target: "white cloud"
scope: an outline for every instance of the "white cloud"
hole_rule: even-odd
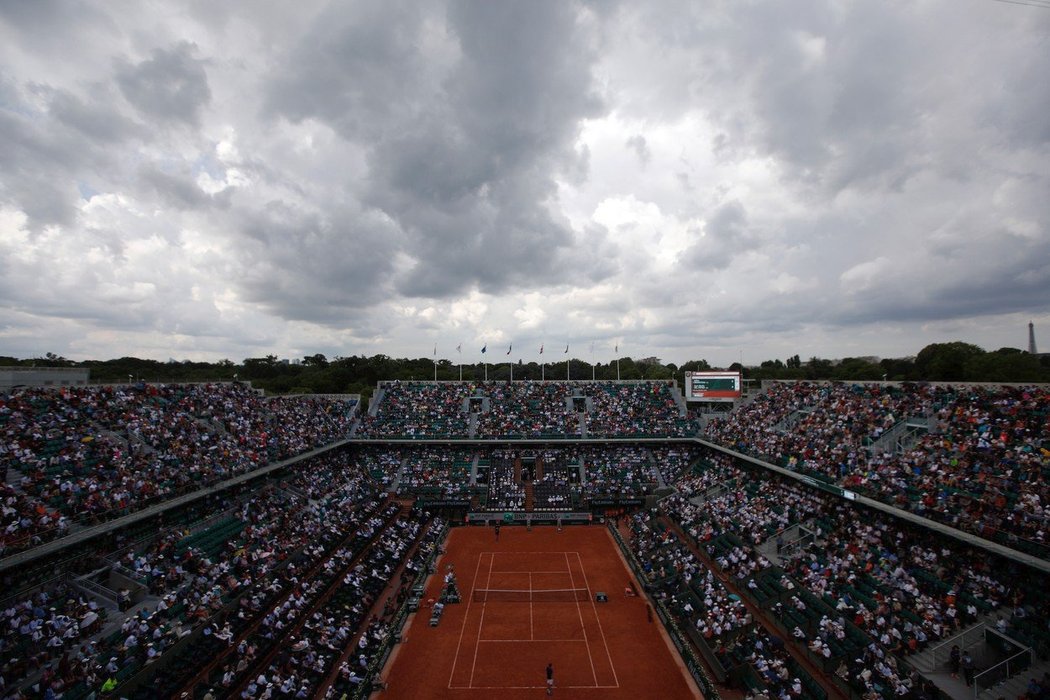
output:
[[[841,274],[840,279],[844,291],[849,294],[863,293],[871,289],[881,277],[891,270],[893,264],[887,257],[881,257],[855,265]]]

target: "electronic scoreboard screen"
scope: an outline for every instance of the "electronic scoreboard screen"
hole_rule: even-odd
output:
[[[737,372],[686,372],[686,401],[732,401],[741,398],[741,374]]]

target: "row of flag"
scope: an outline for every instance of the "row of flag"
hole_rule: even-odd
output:
[[[457,353],[462,354],[462,343],[456,346]],[[512,344],[510,344],[505,354],[509,356],[512,351]],[[481,349],[481,353],[487,353],[487,342]],[[544,344],[541,344],[539,351],[541,355],[544,353]],[[569,351],[569,345],[567,344],[562,354],[567,354]],[[436,358],[437,354],[437,344],[435,344],[433,354]],[[618,343],[614,347],[614,352],[618,353]],[[591,351],[593,354],[594,348],[593,342],[591,345]]]

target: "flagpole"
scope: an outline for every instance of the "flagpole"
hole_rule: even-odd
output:
[[[591,347],[591,352],[592,362],[591,360],[592,368],[592,382],[595,381],[595,374],[594,351],[594,343],[592,340]]]
[[[461,342],[457,347],[457,351],[459,358],[459,381],[461,382],[463,381],[462,376],[462,361]]]

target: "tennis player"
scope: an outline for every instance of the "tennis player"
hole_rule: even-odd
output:
[[[546,681],[547,687],[546,694],[549,696],[553,695],[554,689],[554,672],[553,665],[550,661],[546,668]]]

